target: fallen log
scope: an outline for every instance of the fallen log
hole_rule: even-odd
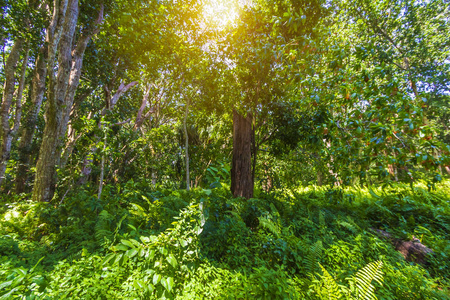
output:
[[[385,231],[378,229],[372,229],[377,235],[383,238],[391,241],[397,251],[399,251],[407,261],[413,262],[421,264],[426,264],[428,256],[433,253],[433,250],[427,247],[421,243],[419,239],[413,237],[412,241],[407,241],[395,238],[389,233]]]

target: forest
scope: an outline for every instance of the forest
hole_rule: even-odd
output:
[[[450,299],[450,2],[446,0],[17,0],[0,0],[0,95],[0,299],[386,299]]]

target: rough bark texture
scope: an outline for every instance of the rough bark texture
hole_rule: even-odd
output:
[[[252,179],[252,163],[251,159],[252,147],[252,115],[248,114],[246,118],[238,113],[235,109],[233,112],[233,151],[231,175],[231,191],[234,197],[243,197],[248,199],[253,197],[253,193],[254,183]]]
[[[45,44],[40,49],[36,61],[32,84],[31,99],[31,105],[24,122],[22,135],[20,139],[19,148],[19,162],[16,177],[16,192],[19,193],[25,192],[26,183],[27,181],[32,149],[32,143],[39,114],[43,100],[46,86],[46,78],[48,73],[52,79],[49,83],[49,96],[53,95],[52,90],[54,87],[54,71],[56,51],[63,27],[65,13],[67,8],[68,0],[58,1],[60,0],[54,0],[54,9],[52,18],[46,32]]]
[[[12,139],[11,130],[9,123],[10,110],[15,90],[15,74],[17,67],[17,63],[20,57],[20,54],[23,48],[24,41],[22,38],[18,38],[15,42],[7,59],[4,72],[5,74],[5,79],[0,116],[1,121],[0,132],[0,170],[0,186],[4,179],[7,161],[8,161],[9,157]]]
[[[143,116],[143,113],[148,104],[148,99],[150,91],[149,87],[144,95],[140,108],[138,111],[135,123],[134,128],[135,131],[139,130],[143,123],[145,119],[145,116]]]
[[[56,187],[57,171],[57,167],[59,167],[63,143],[66,132],[75,94],[80,81],[82,65],[85,51],[88,44],[92,36],[99,32],[98,25],[103,21],[103,6],[101,7],[98,19],[95,22],[95,29],[86,31],[82,33],[78,40],[74,43],[75,32],[78,19],[79,9],[79,4],[78,0],[69,0],[66,13],[60,40],[58,46],[58,70],[56,78],[51,77],[48,101],[48,105],[46,113],[46,124],[36,169],[36,178],[32,197],[34,201],[50,201],[53,197]]]
[[[47,54],[47,46],[42,46],[39,52],[36,60],[34,73],[32,81],[31,100],[30,108],[25,116],[22,128],[23,128],[18,149],[19,154],[17,171],[16,176],[16,192],[19,193],[25,192],[25,188],[26,184],[29,167],[32,148],[32,144],[38,117],[41,107],[45,90],[45,86],[47,71],[47,64],[46,60]]]
[[[26,74],[28,62],[29,54],[28,56],[29,49],[26,49],[25,54],[23,61],[21,75],[17,91],[16,98],[16,103],[14,121],[13,127],[10,132],[7,138],[7,142],[4,144],[4,148],[2,149],[3,155],[7,159],[4,161],[2,161],[2,165],[0,166],[0,170],[1,174],[5,174],[7,163],[10,157],[11,147],[13,141],[16,137],[21,123],[22,113],[22,102],[23,92],[25,85]],[[1,179],[0,184],[1,186]]]
[[[36,178],[32,197],[34,201],[50,201],[53,197],[55,189],[57,176],[56,169],[59,164],[64,136],[66,131],[71,108],[73,103],[74,95],[79,83],[84,52],[90,39],[91,35],[82,35],[78,41],[75,48],[72,53],[72,48],[79,11],[79,5],[78,0],[70,0],[68,4],[60,40],[58,46],[58,69],[56,81],[51,80],[48,102],[48,106],[46,112],[46,122],[36,170]]]

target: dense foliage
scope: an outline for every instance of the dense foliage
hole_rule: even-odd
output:
[[[0,94],[0,299],[331,299],[449,299],[449,261],[450,89],[450,2],[443,0],[252,0],[145,0],[0,0]]]
[[[278,189],[268,194],[260,190],[257,198],[246,200],[232,198],[226,186],[213,189],[174,190],[150,188],[148,183],[136,183],[132,181],[122,185],[104,187],[108,201],[100,201],[88,191],[80,191],[75,195],[67,198],[55,208],[49,204],[33,203],[10,198],[10,204],[2,208],[1,238],[0,247],[2,264],[0,274],[2,298],[26,297],[40,299],[83,298],[146,299],[150,298],[209,299],[214,298],[241,299],[365,299],[362,295],[375,295],[380,299],[446,299],[450,287],[448,257],[450,243],[448,236],[450,214],[448,190],[448,182],[439,185],[436,191],[428,192],[424,185],[419,185],[412,190],[408,186],[398,185],[383,189],[331,188],[310,187],[306,188]],[[423,265],[406,261],[390,242],[377,234],[376,229],[383,229],[398,238],[409,239],[414,236],[435,251]]]

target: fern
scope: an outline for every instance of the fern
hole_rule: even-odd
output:
[[[378,208],[380,212],[383,212],[387,214],[385,215],[394,216],[395,216],[395,213],[388,208],[381,204],[380,201],[378,201],[373,203],[376,208]],[[373,207],[369,207],[369,209],[373,209]]]
[[[374,293],[375,288],[372,284],[373,280],[381,285],[382,285],[383,275],[382,271],[383,261],[375,261],[377,262],[372,262],[367,265],[358,271],[353,279],[356,285],[357,299],[372,300],[377,299]]]
[[[347,219],[349,221],[346,221],[339,219],[335,222],[340,226],[343,227],[349,230],[353,233],[358,233],[361,229],[353,220],[352,218],[348,216]]]
[[[328,235],[327,234],[327,227],[325,217],[325,213],[321,210],[320,209],[319,216],[319,229],[322,236]]]
[[[319,213],[319,222],[320,228],[326,228],[325,213],[321,210]]]
[[[279,236],[281,232],[278,226],[271,220],[263,217],[259,217],[258,219],[261,226],[266,229],[277,237],[279,237]]]
[[[322,299],[324,295],[326,300],[336,300],[343,299],[343,295],[342,295],[340,286],[338,285],[334,279],[328,272],[320,263],[319,265],[323,273],[322,277],[323,287],[320,292],[321,296]]]
[[[383,265],[382,261],[378,261],[370,263],[358,271],[354,277],[350,278],[350,288],[338,284],[323,266],[319,264],[323,274],[321,277],[321,283],[318,291],[317,291],[321,299],[334,300],[340,299],[375,300],[378,298],[374,294],[375,288],[372,284],[373,280],[382,285],[382,278],[383,274],[381,270]],[[354,296],[352,296],[351,291],[354,291]]]
[[[309,272],[310,276],[314,275],[318,265],[318,261],[320,258],[322,254],[323,247],[321,239],[312,246],[308,254],[305,259],[306,263],[305,268],[308,274]]]
[[[103,242],[107,243],[113,240],[113,233],[111,230],[110,225],[114,217],[105,210],[104,210],[98,215],[98,219],[94,229],[95,231],[95,238],[98,242],[103,243]]]
[[[373,189],[369,188],[369,192],[374,198],[378,199],[382,199],[382,197],[375,193],[375,191]]]

